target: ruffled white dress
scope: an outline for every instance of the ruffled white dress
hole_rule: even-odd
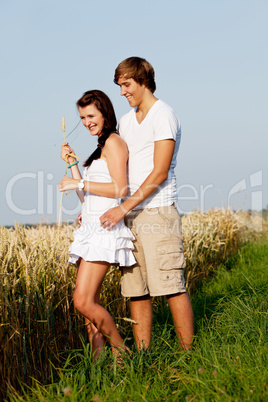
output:
[[[120,205],[120,199],[108,198],[95,195],[85,191],[84,202],[82,206],[82,223],[79,229],[73,232],[74,240],[69,249],[69,263],[76,263],[80,257],[87,261],[104,261],[122,266],[130,266],[136,263],[132,251],[134,247],[132,242],[135,238],[129,228],[127,228],[122,220],[111,229],[109,230],[102,228],[100,225],[99,217],[109,209]],[[93,161],[91,165],[84,170],[83,175],[84,180],[107,183],[112,181],[109,172],[107,164],[104,159],[98,159]]]

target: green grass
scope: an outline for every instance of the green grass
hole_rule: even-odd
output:
[[[10,393],[9,401],[157,401],[268,401],[267,379],[268,375],[267,363],[268,345],[267,333],[268,289],[268,241],[263,239],[255,243],[247,244],[228,265],[217,270],[212,280],[205,282],[196,292],[192,299],[195,316],[196,333],[194,348],[189,352],[181,351],[173,329],[171,316],[165,302],[155,312],[152,344],[148,353],[138,354],[135,349],[131,332],[127,334],[128,344],[133,350],[131,357],[127,357],[120,367],[116,366],[108,347],[101,361],[93,365],[91,359],[89,346],[85,344],[82,350],[71,351],[65,365],[60,369],[51,369],[52,376],[49,385],[43,385],[33,380],[32,387],[24,387],[24,393],[21,397],[14,391]]]
[[[74,308],[72,295],[76,279],[76,267],[68,265],[68,248],[73,239],[74,225],[40,225],[30,228],[17,224],[11,229],[0,227],[0,376],[0,401],[6,397],[8,384],[19,391],[21,382],[31,386],[32,376],[42,384],[47,384],[51,377],[51,364],[62,368],[71,350],[81,349],[80,332],[86,337],[86,330],[83,317]],[[241,244],[260,237],[261,233],[254,230],[262,224],[264,234],[268,232],[267,223],[261,220],[261,216],[252,216],[241,211],[236,213],[231,210],[214,209],[203,213],[193,211],[182,219],[185,257],[187,261],[186,278],[186,286],[190,296],[194,295],[200,284],[212,277],[220,264],[227,261],[236,254]],[[120,294],[120,271],[111,266],[104,280],[101,295],[101,303],[112,315],[121,334],[125,339],[131,325],[129,321],[130,313],[127,301]],[[154,310],[158,311],[157,322],[165,326],[167,311],[162,299],[154,298]]]

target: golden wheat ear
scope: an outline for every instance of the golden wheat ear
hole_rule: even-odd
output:
[[[75,159],[81,159],[79,157],[74,154],[71,153],[66,155],[66,161],[69,155],[70,156],[77,158]]]

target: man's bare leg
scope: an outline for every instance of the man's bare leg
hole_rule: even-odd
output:
[[[194,317],[192,308],[191,303],[189,297],[187,293],[182,293],[178,294],[172,295],[167,296],[167,298],[172,315],[175,328],[178,336],[184,349],[190,349],[192,345],[194,334]]]
[[[133,324],[133,329],[134,333],[135,341],[139,350],[148,348],[151,340],[152,330],[152,321],[153,317],[152,314],[152,310],[151,299],[149,295],[135,298],[131,298],[130,309],[131,307],[131,316],[133,320],[137,322],[137,324]]]

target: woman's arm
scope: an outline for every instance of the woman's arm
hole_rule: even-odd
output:
[[[104,148],[103,148],[101,157],[105,158],[107,163],[112,182],[110,183],[105,183],[88,181],[84,181],[84,191],[86,191],[96,195],[112,198],[124,198],[127,192],[127,187],[126,168],[128,157],[128,152],[126,143],[122,138],[115,134],[110,136],[106,141]],[[59,184],[60,188],[60,191],[65,191],[77,189],[77,185],[80,179],[72,179],[66,176],[65,176]]]
[[[69,145],[68,143],[63,143],[65,144],[62,144],[61,158],[66,161],[66,156],[67,158],[67,162],[69,165],[69,166],[76,162],[77,162],[76,158],[71,156],[67,156],[70,154],[75,154],[73,150]],[[72,178],[76,179],[79,181],[80,181],[82,177],[80,171],[78,167],[78,162],[75,166],[74,164],[70,169],[71,170]],[[76,192],[81,203],[85,202],[84,201],[84,194],[82,191],[78,191],[78,189]],[[59,190],[62,191],[62,189]]]

